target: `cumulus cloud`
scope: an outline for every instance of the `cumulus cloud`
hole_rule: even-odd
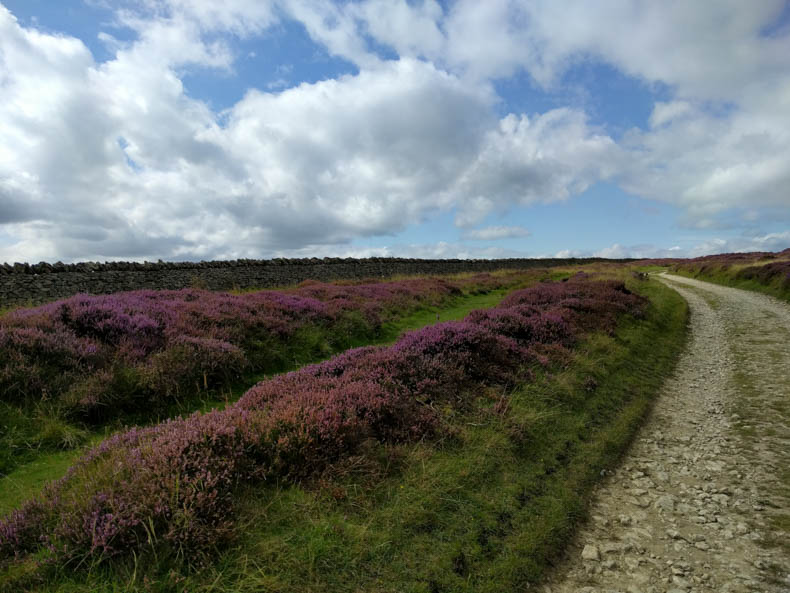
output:
[[[532,118],[510,114],[501,120],[498,127],[487,134],[485,142],[474,163],[459,178],[454,188],[461,209],[455,221],[460,226],[477,225],[492,209],[506,209],[512,205],[557,201],[582,192],[597,181],[606,179],[616,171],[616,164],[620,157],[618,148],[610,137],[590,128],[582,111],[560,108]]]
[[[240,37],[247,37],[258,33],[279,22],[277,2],[267,0],[224,0],[220,2],[213,0],[121,0],[113,4],[118,6],[116,17],[119,23],[144,33],[152,23],[168,23],[172,25],[197,26],[201,32],[229,32]]]
[[[675,101],[663,102],[659,101],[654,104],[654,108],[649,119],[650,128],[657,128],[661,126],[672,122],[676,122],[680,119],[694,114],[694,109],[688,101]]]
[[[781,251],[790,247],[790,230],[785,232],[762,234],[764,235],[747,236],[725,239],[715,239],[699,243],[687,252],[689,257],[697,257],[709,254],[739,252],[766,251]]]
[[[254,189],[238,203],[244,219],[265,221],[280,212],[282,219],[272,232],[292,236],[292,226],[304,224],[301,219],[322,217],[315,229],[319,233],[335,232],[339,238],[390,232],[420,219],[425,212],[448,205],[445,191],[475,158],[491,120],[488,108],[491,98],[487,90],[463,85],[458,79],[419,61],[403,59],[378,69],[312,85],[304,85],[274,95],[253,90],[231,111],[223,142],[226,151],[247,164],[245,181]]]
[[[434,0],[425,0],[415,3],[410,3],[405,0],[371,0],[357,4],[348,5],[348,9],[360,23],[362,31],[381,43],[391,47],[402,57],[437,57],[441,54],[445,45],[445,38],[440,28],[443,12],[441,5]]]
[[[635,194],[674,203],[684,208],[691,226],[712,227],[720,215],[737,209],[761,211],[775,220],[777,216],[790,223],[790,197],[787,192],[790,174],[786,164],[790,159],[790,137],[783,122],[790,118],[790,109],[784,116],[740,110],[725,117],[686,107],[683,112],[671,115],[665,110],[658,110],[664,123],[659,128],[647,131],[634,130],[623,139],[623,146],[629,154],[628,166],[620,172],[619,180],[624,189]]]
[[[109,257],[148,255],[173,244],[179,235],[177,225],[168,227],[167,220],[179,220],[213,167],[233,167],[207,138],[216,126],[213,115],[202,103],[186,98],[180,81],[166,60],[156,61],[159,53],[150,37],[127,49],[119,51],[115,60],[97,65],[84,44],[73,38],[45,34],[19,26],[7,10],[0,6],[0,47],[4,100],[0,106],[1,135],[0,148],[0,196],[13,196],[9,217],[8,200],[1,205],[0,220],[8,222],[7,231],[19,240],[12,248],[22,259],[37,255],[47,259],[105,255]],[[171,191],[181,186],[181,202]],[[13,205],[21,203],[27,207],[22,212]]]
[[[634,257],[637,258],[646,258],[652,256],[646,254],[651,254],[657,251],[656,247],[649,245],[641,245],[625,247],[616,243],[612,245],[593,252],[592,256],[613,259],[621,259]]]
[[[467,240],[496,240],[512,238],[523,238],[529,236],[530,232],[525,228],[518,226],[491,226],[483,228],[466,230],[462,233],[462,237]]]

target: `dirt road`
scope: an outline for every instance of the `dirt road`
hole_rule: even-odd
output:
[[[690,341],[673,377],[667,383],[652,413],[620,467],[604,480],[596,492],[588,522],[544,593],[681,593],[790,592],[790,306],[767,296],[664,274],[661,280],[677,290],[690,303]]]

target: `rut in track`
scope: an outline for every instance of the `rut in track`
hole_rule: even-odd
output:
[[[668,380],[650,416],[621,465],[598,488],[591,506],[590,521],[582,529],[544,593],[681,593],[790,592],[790,306],[767,296],[675,276],[662,275],[660,279],[678,291],[690,305],[690,340],[673,377]]]

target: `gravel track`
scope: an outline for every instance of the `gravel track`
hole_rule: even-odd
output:
[[[790,306],[765,295],[664,274],[659,278],[680,293],[690,306],[690,340],[673,376],[666,383],[652,413],[620,466],[604,479],[594,495],[589,519],[543,593],[737,593],[750,591],[790,593]]]

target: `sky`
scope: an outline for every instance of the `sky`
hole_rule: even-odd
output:
[[[237,258],[389,256],[435,258],[564,257],[688,257],[732,251],[781,250],[790,244],[790,1],[672,0],[467,0],[221,0],[0,0],[0,262],[233,259]]]

